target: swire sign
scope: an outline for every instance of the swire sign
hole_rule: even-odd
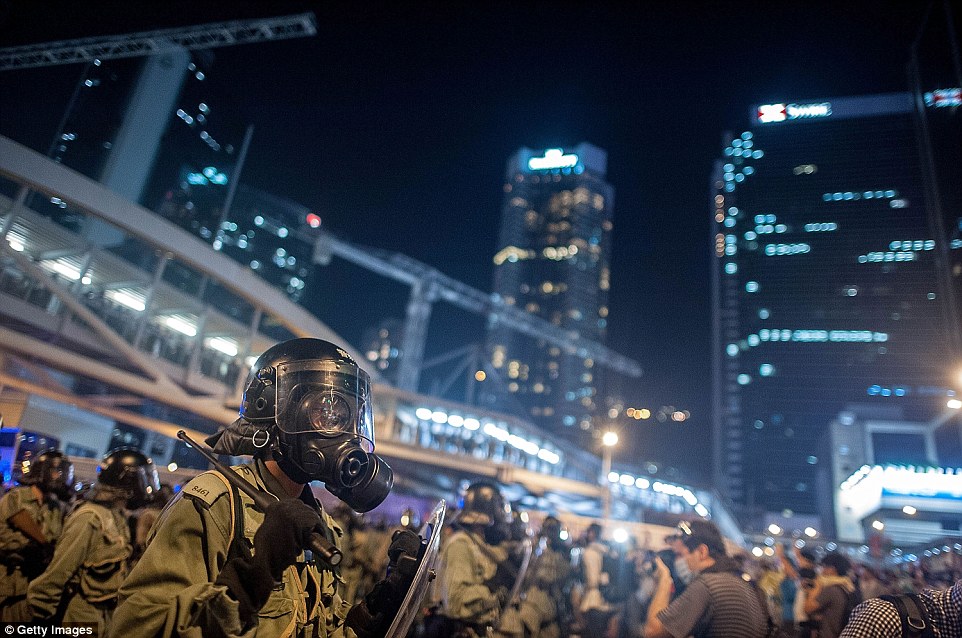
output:
[[[806,119],[827,117],[832,114],[831,102],[820,102],[822,103],[798,104],[792,103],[788,104],[782,103],[759,105],[757,112],[757,118],[760,123],[767,123],[782,122],[788,120]]]

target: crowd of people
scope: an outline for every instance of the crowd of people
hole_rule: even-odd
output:
[[[385,636],[406,604],[416,606],[407,635],[416,638],[634,638],[743,637],[849,638],[909,636],[962,636],[962,562],[936,574],[915,564],[904,570],[877,570],[834,552],[817,556],[793,544],[760,561],[728,543],[713,523],[699,518],[682,522],[669,536],[613,542],[597,521],[573,539],[558,518],[547,515],[533,531],[526,513],[506,502],[499,485],[488,480],[471,483],[443,526],[437,566],[423,596],[405,602],[428,544],[419,534],[419,513],[409,510],[393,525],[363,516],[383,502],[394,484],[391,468],[374,453],[369,379],[343,349],[318,339],[295,339],[269,348],[252,367],[238,420],[206,440],[215,454],[253,457],[249,463],[202,473],[175,491],[160,484],[152,461],[136,450],[113,450],[102,460],[97,480],[82,496],[76,492],[71,461],[55,449],[31,457],[18,482],[0,501],[0,622],[51,624],[86,623],[104,636],[274,636],[370,638]],[[340,503],[326,512],[309,487],[318,480]]]

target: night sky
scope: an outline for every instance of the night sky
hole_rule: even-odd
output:
[[[221,99],[213,108],[234,109],[236,117],[256,127],[242,181],[314,208],[329,230],[360,244],[407,254],[477,288],[490,291],[506,159],[520,147],[568,147],[585,140],[608,151],[608,180],[616,190],[608,346],[642,363],[646,376],[628,385],[627,396],[638,406],[674,405],[693,412],[686,424],[630,423],[631,450],[615,454],[616,463],[653,459],[678,466],[683,480],[707,481],[710,438],[709,174],[724,132],[746,129],[752,104],[906,90],[905,62],[927,2],[684,2],[649,4],[586,2],[309,3],[304,2],[0,2],[0,46],[315,11],[319,34],[313,38],[219,49],[210,79]],[[403,316],[406,288],[338,262],[316,272],[309,307],[356,346],[362,329],[383,315]],[[0,73],[0,132],[45,152],[80,70],[76,66]],[[482,338],[482,320],[437,303],[427,353],[429,357]]]

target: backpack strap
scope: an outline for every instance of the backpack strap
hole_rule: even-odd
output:
[[[228,561],[233,558],[242,558],[249,561],[252,557],[252,552],[244,540],[244,506],[238,489],[233,485],[219,472],[210,472],[222,481],[227,488],[231,497],[230,501],[231,523],[227,556]],[[241,533],[237,534],[238,529]]]
[[[903,638],[934,638],[934,631],[919,597],[917,594],[900,594],[898,595],[885,595],[878,597],[892,604],[896,609],[899,615]]]

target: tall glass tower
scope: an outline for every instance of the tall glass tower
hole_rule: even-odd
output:
[[[748,515],[773,512],[817,513],[819,502],[831,500],[827,455],[847,451],[822,449],[827,425],[850,405],[875,407],[898,419],[927,422],[945,408],[958,360],[951,344],[951,289],[945,273],[946,237],[932,220],[928,170],[921,158],[915,104],[909,92],[761,105],[753,110],[751,126],[741,134],[728,136],[711,184],[713,250],[715,474],[717,485]]]
[[[606,152],[586,142],[573,148],[536,150],[522,148],[508,160],[498,249],[494,257],[493,292],[508,303],[587,338],[603,342],[606,332],[613,202],[613,187],[605,181],[607,158]],[[599,369],[592,360],[564,354],[557,346],[530,338],[495,322],[489,326],[486,355],[492,375],[483,384],[479,397],[486,406],[522,414],[549,429],[568,428],[589,431],[598,405]]]

